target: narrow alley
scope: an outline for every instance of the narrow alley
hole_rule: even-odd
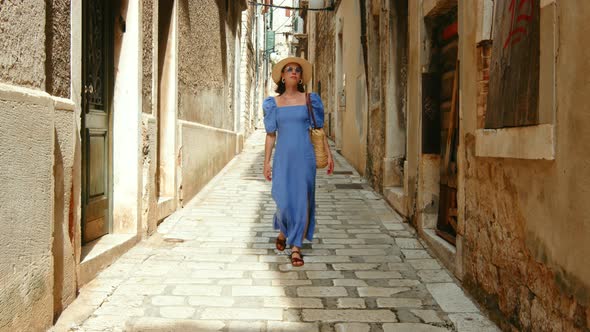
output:
[[[77,300],[63,312],[53,331],[355,331],[413,331],[496,331],[494,325],[487,320],[446,271],[416,237],[413,230],[365,182],[337,152],[335,175],[327,177],[324,170],[318,170],[318,223],[314,242],[305,244],[303,250],[306,262],[302,268],[293,268],[289,262],[288,250],[280,254],[273,245],[277,234],[271,226],[275,207],[270,195],[270,184],[262,176],[264,132],[257,130],[247,142],[243,153],[238,156],[185,208],[173,214],[159,226],[158,232],[126,253],[81,290]]]

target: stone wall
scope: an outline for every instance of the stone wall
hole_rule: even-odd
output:
[[[334,122],[336,109],[335,96],[334,68],[335,58],[335,49],[336,49],[334,28],[335,13],[331,11],[319,12],[316,16],[316,35],[315,40],[320,42],[315,44],[315,61],[314,65],[315,75],[314,84],[316,91],[321,97],[324,107],[325,115],[324,128],[326,133],[333,139],[335,133]]]
[[[46,41],[46,91],[51,95],[67,98],[70,96],[70,52],[71,48],[70,43],[71,34],[70,15],[70,1],[64,0],[52,0],[46,2],[47,8]]]
[[[229,60],[228,49],[234,45],[228,45],[226,26],[226,12],[224,6],[219,7],[217,0],[203,0],[198,3],[185,0],[179,2],[178,15],[179,35],[178,50],[179,54],[178,75],[179,104],[178,119],[199,123],[217,128],[233,130],[233,114],[226,106],[226,98],[232,98],[226,92],[226,80],[230,80],[233,76],[228,65]]]
[[[158,22],[157,9],[153,0],[144,0],[142,3],[142,22],[143,26],[142,31],[143,42],[142,55],[143,78],[142,79],[142,109],[143,113],[152,114],[152,110],[154,106],[153,92],[154,56],[154,51],[157,50],[157,35],[154,37],[154,24]],[[154,41],[155,38],[156,44]]]
[[[541,76],[555,68],[555,78],[548,91],[541,91],[543,97],[556,93],[553,127],[555,127],[555,160],[536,160],[480,157],[476,155],[474,133],[477,128],[482,105],[478,97],[478,76],[477,59],[482,53],[477,50],[475,34],[467,27],[460,32],[464,42],[461,58],[463,149],[464,194],[464,225],[459,227],[463,237],[461,249],[463,265],[463,283],[487,308],[504,330],[536,331],[588,331],[590,323],[590,246],[587,240],[590,236],[590,229],[586,209],[590,184],[590,163],[586,155],[590,149],[589,118],[584,108],[590,101],[590,97],[583,92],[590,88],[586,73],[590,68],[590,51],[579,47],[579,43],[590,31],[584,20],[590,16],[590,3],[582,2],[557,1],[557,5],[547,1],[541,10],[542,18],[546,10],[555,10],[556,26],[559,49],[555,63],[541,64]],[[477,7],[463,2],[461,18],[464,27],[476,25]],[[540,34],[550,33],[554,25],[543,25]]]
[[[46,79],[45,74],[46,47],[45,43],[46,9],[46,1],[40,0],[24,0],[19,4],[3,2],[0,8],[0,47],[2,51],[0,55],[0,81],[42,90],[45,90]]]

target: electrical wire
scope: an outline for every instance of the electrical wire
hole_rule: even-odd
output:
[[[269,5],[261,3],[259,3],[255,1],[249,1],[249,3],[253,5],[266,7],[275,8],[287,9],[294,10],[299,10],[320,11],[332,11],[335,9],[332,7],[317,8],[299,7],[294,7],[278,5]]]

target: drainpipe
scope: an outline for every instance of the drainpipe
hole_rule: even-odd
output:
[[[363,53],[363,59],[365,72],[366,88],[366,93],[367,101],[366,99],[367,111],[367,131],[366,150],[367,160],[365,166],[365,175],[371,175],[370,170],[369,164],[371,163],[371,152],[369,144],[370,120],[370,111],[371,107],[370,102],[370,85],[368,65],[368,48],[367,25],[366,4],[366,0],[359,0],[360,7],[361,19],[361,42]]]
[[[368,58],[368,48],[367,27],[366,4],[366,0],[359,0],[360,7],[361,19],[361,43],[363,51],[363,59],[365,71],[366,84],[367,92],[367,98],[369,95],[369,83]],[[367,105],[369,105],[368,103],[367,101]]]

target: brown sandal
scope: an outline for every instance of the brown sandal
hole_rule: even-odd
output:
[[[303,257],[300,251],[298,250],[296,251],[292,251],[290,256],[292,265],[294,267],[300,267],[304,265],[304,260],[302,259]],[[297,254],[300,256],[298,257],[300,258],[292,256],[295,254]]]
[[[286,238],[281,239],[278,237],[277,236],[275,243],[276,249],[280,251],[284,251],[286,247]]]

